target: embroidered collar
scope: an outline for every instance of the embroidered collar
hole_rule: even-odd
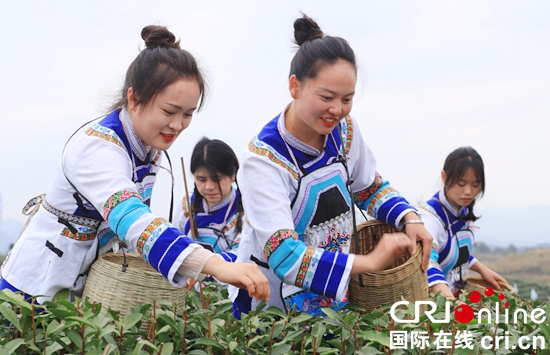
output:
[[[468,207],[464,207],[460,208],[460,210],[450,203],[445,195],[444,190],[441,190],[438,195],[438,197],[441,202],[446,209],[452,213],[455,217],[467,215]]]
[[[313,156],[319,156],[322,152],[311,146],[303,142],[290,133],[286,128],[284,122],[284,114],[287,110],[290,105],[288,105],[279,116],[279,118],[277,123],[279,132],[284,141],[291,146],[296,149],[306,154]],[[328,136],[325,136],[325,140],[323,146],[325,148]]]
[[[216,203],[209,208],[207,204],[206,199],[203,198],[202,205],[203,203],[203,210],[208,213],[212,213],[225,207],[231,203],[235,198],[236,197],[236,193],[234,189],[232,188],[229,196],[225,199],[217,203]]]
[[[137,135],[133,127],[130,116],[125,107],[123,107],[120,112],[119,116],[121,121],[123,124],[123,128],[128,139],[132,150],[137,157],[142,161],[145,161],[148,154],[151,149],[143,144],[141,140]]]

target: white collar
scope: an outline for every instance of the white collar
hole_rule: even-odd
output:
[[[287,130],[285,126],[285,120],[284,122],[285,112],[289,109],[290,104],[285,107],[282,113],[280,113],[277,125],[280,134],[284,141],[296,149],[306,154],[313,156],[319,156],[322,152],[298,139]],[[323,144],[323,148],[326,144],[328,136],[325,136],[325,140]]]
[[[121,121],[126,135],[129,141],[131,148],[134,153],[141,161],[145,161],[147,155],[151,149],[150,147],[144,145],[140,138],[137,135],[133,127],[130,116],[125,107],[123,107],[120,112],[119,117]]]
[[[443,189],[439,192],[439,196],[438,196],[440,201],[446,209],[450,211],[455,217],[459,217],[459,213],[463,208],[467,208],[468,207],[463,207],[459,209],[457,209],[454,205],[450,203],[446,196]]]
[[[225,199],[221,201],[214,204],[209,208],[206,200],[204,197],[202,202],[203,204],[203,210],[207,212],[207,213],[211,213],[221,209],[222,208],[232,203],[236,196],[236,191],[232,188],[230,193],[229,196]]]

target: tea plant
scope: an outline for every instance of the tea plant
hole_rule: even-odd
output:
[[[460,301],[470,304],[474,311],[485,309],[494,313],[498,304],[501,312],[498,323],[483,318],[480,324],[476,318],[465,324],[458,322],[452,313],[449,320],[443,323],[431,322],[426,314],[419,317],[418,323],[397,323],[390,315],[390,304],[369,312],[356,305],[350,305],[340,313],[324,308],[325,317],[317,317],[296,313],[287,315],[274,306],[261,311],[265,305],[237,320],[232,315],[232,306],[226,291],[215,284],[210,284],[199,292],[192,290],[187,296],[185,309],[178,309],[170,304],[152,302],[135,308],[129,316],[123,317],[116,311],[102,309],[102,305],[81,299],[71,302],[66,301],[68,294],[59,294],[51,301],[38,306],[27,301],[21,295],[5,290],[0,292],[0,355],[7,354],[133,354],[224,354],[239,355],[268,354],[396,354],[547,354],[550,343],[550,307],[545,303],[526,300],[510,294],[503,301],[496,295],[483,297],[480,302],[472,303],[464,294]],[[425,334],[422,346],[407,346],[391,349],[394,332]],[[528,316],[516,323],[506,322],[502,313],[506,301],[509,315],[520,309],[529,314],[536,309],[545,313],[546,320],[540,324]],[[540,336],[544,341],[538,350],[531,346],[524,350],[508,350],[513,346],[519,349],[520,337]],[[439,296],[432,299],[438,306],[432,316],[436,319],[445,320],[445,299]],[[457,332],[471,334],[471,349],[461,347]],[[400,319],[414,317],[414,306],[406,309],[397,309],[396,316]],[[450,334],[448,347],[442,348],[436,341],[442,333]],[[489,350],[481,346],[480,339],[490,336],[492,346]]]

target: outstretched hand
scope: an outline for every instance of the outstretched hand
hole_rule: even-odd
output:
[[[216,257],[211,257],[204,266],[202,272],[206,274],[210,274],[218,280],[222,282],[228,283],[248,291],[250,297],[254,297],[258,300],[268,300],[270,296],[270,291],[268,281],[257,265],[246,263],[230,263]]]
[[[507,283],[507,281],[500,275],[494,271],[488,268],[484,268],[481,274],[482,277],[497,290],[500,291],[502,290],[500,284],[498,283]]]

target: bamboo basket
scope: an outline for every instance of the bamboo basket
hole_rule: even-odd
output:
[[[397,259],[391,268],[378,272],[371,272],[351,276],[349,291],[350,301],[359,305],[371,311],[382,305],[395,303],[403,298],[413,304],[416,300],[428,300],[428,291],[427,274],[421,271],[422,247],[418,242],[416,253],[411,256],[403,256]],[[378,220],[371,220],[358,225],[357,241],[351,240],[350,252],[364,255],[372,251],[384,233],[395,233],[400,231]]]
[[[472,275],[467,275],[464,279],[466,282],[464,289],[464,291],[469,292],[476,290],[483,294],[486,288],[492,286],[480,276]],[[500,287],[503,291],[506,290],[513,294],[517,293],[516,292],[513,286],[507,283],[499,282]],[[499,292],[496,289],[495,292]]]
[[[125,253],[128,266],[122,273],[123,255],[109,252],[99,256],[97,260],[92,264],[84,289],[82,297],[103,304],[102,311],[106,311],[109,308],[120,312],[122,318],[130,314],[131,308],[135,308],[138,304],[143,305],[153,301],[160,302],[165,301],[177,305],[179,309],[184,307],[186,294],[185,288],[174,287],[159,273],[150,266],[140,255],[133,253]]]

